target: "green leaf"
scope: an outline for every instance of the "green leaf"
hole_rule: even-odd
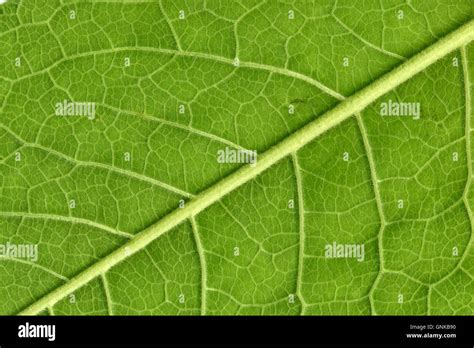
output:
[[[8,1],[0,6],[0,216],[0,314],[108,315],[238,315],[359,315],[474,314],[474,246],[472,240],[472,99],[474,25],[471,1],[333,1],[61,1]],[[246,161],[219,160],[219,153],[228,150],[247,154]],[[257,152],[256,163],[249,163],[248,150]]]

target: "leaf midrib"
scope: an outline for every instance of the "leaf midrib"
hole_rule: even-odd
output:
[[[317,119],[312,121],[277,144],[272,147],[260,156],[255,166],[246,165],[224,178],[214,185],[203,191],[186,204],[184,208],[175,210],[138,234],[131,240],[102,259],[77,275],[69,281],[55,289],[19,313],[21,315],[34,315],[53,305],[66,296],[106,272],[111,268],[135,253],[143,249],[162,235],[174,227],[196,215],[232,191],[251,180],[279,161],[295,152],[318,136],[362,110],[377,99],[451,52],[468,43],[474,39],[474,20],[471,20],[422,51],[399,66],[340,103]]]

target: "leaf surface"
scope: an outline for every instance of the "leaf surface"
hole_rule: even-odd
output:
[[[474,252],[472,237],[472,100],[474,26],[471,1],[369,1],[355,5],[353,1],[103,1],[10,1],[0,6],[0,144],[0,243],[38,245],[38,260],[0,257],[0,314],[106,315],[159,314],[199,315],[250,314],[360,315],[473,314]],[[95,102],[95,117],[57,117],[55,110],[62,101]],[[257,163],[218,163],[217,154],[224,149],[258,151]],[[419,117],[381,116],[382,103],[419,103]],[[363,256],[328,257],[327,248],[335,245],[363,246]]]

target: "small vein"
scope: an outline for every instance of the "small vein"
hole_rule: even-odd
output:
[[[355,32],[341,20],[333,13],[332,15],[334,19],[350,33],[359,40],[371,48],[377,50],[377,51],[402,61],[406,60],[406,58],[395,53],[386,50],[373,44],[362,37]]]
[[[178,128],[186,131],[190,133],[195,134],[207,138],[216,142],[224,144],[236,149],[244,151],[248,151],[247,149],[231,141],[211,133],[206,132],[193,127],[181,124],[171,121],[160,118],[150,115],[129,110],[124,110],[107,104],[101,103],[97,103],[95,104],[109,109],[119,113],[127,114],[135,116],[154,122],[158,122],[174,128]]]
[[[431,163],[433,161],[438,158],[438,157],[442,152],[465,139],[465,136],[463,136],[450,142],[437,149],[433,153],[427,161],[420,166],[414,174],[407,176],[395,176],[387,177],[378,181],[380,183],[387,181],[394,180],[406,180],[413,179],[413,178],[417,179],[418,175],[424,171]],[[419,182],[417,183],[421,186],[426,186]]]
[[[179,51],[182,51],[177,33],[175,31],[171,21],[166,14],[162,2],[162,0],[159,0],[158,4],[159,4],[160,11],[162,12],[163,16],[165,19],[173,36],[176,43],[176,45]]]

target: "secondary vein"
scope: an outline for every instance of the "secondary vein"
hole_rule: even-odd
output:
[[[128,46],[126,47],[119,47],[99,50],[76,54],[61,58],[49,66],[47,67],[29,74],[22,76],[14,81],[19,81],[33,77],[49,71],[63,62],[79,58],[102,54],[114,53],[128,51],[136,51],[151,52],[177,56],[184,56],[209,60],[226,64],[232,65],[236,62],[232,59],[221,56],[206,53],[189,51],[184,51],[168,48],[145,47],[135,46]],[[245,61],[239,61],[239,67],[263,70],[305,81],[321,90],[339,100],[342,100],[346,97],[326,86],[320,82],[306,75],[290,70],[260,63]]]
[[[134,178],[141,181],[147,182],[160,187],[168,191],[184,197],[190,197],[194,196],[190,193],[168,184],[148,176],[140,174],[136,172],[107,164],[98,162],[79,160],[64,153],[42,145],[38,143],[31,143],[22,138],[15,133],[3,124],[0,124],[0,128],[2,128],[14,137],[25,147],[35,148],[41,150],[72,163],[76,164],[77,166],[101,168],[130,178]]]
[[[376,285],[384,272],[383,249],[383,234],[386,224],[382,201],[380,193],[379,182],[375,166],[375,161],[373,157],[373,152],[368,138],[368,134],[364,124],[360,113],[356,113],[356,117],[357,121],[363,141],[371,176],[372,185],[374,192],[380,222],[380,226],[377,238],[378,242],[379,264],[379,270],[376,279],[368,293],[372,314],[376,314],[373,297],[373,293],[376,288]]]
[[[197,224],[194,217],[193,215],[190,219],[191,224],[200,262],[201,274],[201,315],[206,315],[206,309],[207,281],[207,271],[205,259],[205,253],[199,233]]]
[[[40,213],[29,212],[13,211],[15,212],[0,211],[0,216],[9,217],[16,217],[25,218],[23,217],[34,219],[52,220],[65,222],[73,224],[77,224],[90,226],[107,232],[111,234],[117,235],[128,239],[133,238],[133,234],[119,230],[103,224],[90,220],[78,217],[70,216],[66,216],[54,214]]]
[[[471,100],[470,89],[471,83],[469,79],[469,65],[465,46],[460,47],[463,70],[463,75],[465,95],[465,102],[466,106],[465,111],[465,127],[466,149],[467,170],[468,170],[466,183],[462,198],[470,223],[470,236],[465,249],[457,264],[450,273],[447,274],[432,285],[433,287],[448,278],[461,268],[462,264],[465,259],[474,240],[473,236],[474,232],[474,221],[468,198],[473,173],[471,151],[471,124],[470,120],[471,114]]]
[[[298,161],[297,153],[292,153],[292,159],[296,181],[298,201],[299,233],[299,242],[298,265],[297,276],[296,293],[299,300],[301,304],[301,310],[300,314],[304,314],[306,304],[302,294],[302,281],[303,265],[305,245],[305,227],[304,223],[305,213],[303,193],[303,186],[301,172],[300,167]]]

